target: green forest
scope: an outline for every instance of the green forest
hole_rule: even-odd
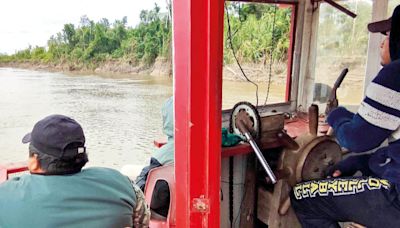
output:
[[[118,60],[134,65],[142,64],[150,67],[158,57],[171,61],[172,29],[170,5],[163,13],[156,4],[152,10],[142,10],[140,14],[140,23],[135,27],[127,27],[127,17],[111,22],[105,18],[95,22],[86,16],[82,16],[79,25],[65,24],[61,31],[49,38],[46,47],[29,47],[12,55],[0,55],[0,62],[26,62],[50,64],[73,64],[90,69],[94,69],[104,62]],[[224,28],[224,64],[235,64],[235,56],[242,63],[268,64],[271,60],[281,62],[286,61],[289,44],[289,34],[291,15],[291,9],[269,4],[227,3],[226,8]],[[366,1],[356,1],[356,4],[350,2],[345,6],[360,14],[355,21],[330,6],[321,10],[319,31],[318,46],[327,55],[331,54],[331,50],[336,52],[339,50],[341,55],[362,55],[366,52],[368,35],[366,27],[370,17],[371,4]],[[349,46],[358,48],[353,50],[349,49]]]
[[[62,63],[83,64],[87,67],[93,69],[103,62],[113,60],[122,60],[134,64],[152,65],[158,56],[171,60],[172,30],[170,12],[169,7],[166,13],[161,13],[159,8],[156,4],[152,10],[143,10],[140,14],[140,24],[133,28],[127,26],[127,17],[111,22],[105,18],[95,22],[84,15],[81,19],[79,25],[65,24],[61,31],[49,38],[46,47],[29,47],[12,55],[0,55],[0,62],[15,62],[28,61],[36,63],[49,63],[58,64]],[[272,5],[248,4],[227,4],[230,19],[232,44],[236,55],[241,61],[258,63],[266,61],[274,48],[273,57],[280,60],[285,59],[288,47],[288,34],[290,19],[290,9],[280,9]],[[224,62],[233,63],[233,56],[229,42],[225,42],[225,51]],[[227,32],[227,23],[225,23],[225,40],[229,39]],[[273,29],[271,22],[275,18],[276,23]]]
[[[86,16],[82,16],[79,25],[69,24],[65,24],[62,31],[50,37],[47,43],[47,47],[29,47],[23,50],[17,51],[14,55],[8,56],[4,55],[0,57],[0,61],[4,62],[15,61],[28,61],[48,63],[82,63],[93,68],[102,62],[114,59],[123,59],[133,63],[139,63],[152,64],[158,56],[170,58],[171,54],[171,21],[168,14],[161,14],[159,8],[156,4],[152,10],[142,10],[140,14],[140,24],[134,28],[127,27],[127,17],[124,17],[111,23],[108,19],[104,18],[97,22],[92,21]]]

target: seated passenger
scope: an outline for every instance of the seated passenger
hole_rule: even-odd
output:
[[[145,203],[143,194],[140,189],[127,178],[115,170],[106,168],[82,168],[88,161],[85,145],[85,138],[82,128],[74,119],[61,115],[51,115],[37,122],[32,131],[23,138],[23,143],[29,143],[29,158],[28,167],[31,174],[24,175],[7,181],[0,185],[0,227],[102,227],[106,228],[115,227],[148,227],[149,219],[149,209]]]
[[[173,97],[170,97],[163,105],[162,109],[163,125],[163,132],[167,137],[167,143],[160,148],[157,149],[153,154],[151,158],[149,166],[144,167],[140,174],[136,179],[136,184],[144,191],[147,178],[148,174],[150,170],[157,167],[174,163],[174,132]],[[170,199],[168,184],[164,181],[158,181],[155,187],[151,205],[150,204],[150,208],[162,216],[166,217],[168,213],[169,203],[169,197]]]
[[[150,170],[157,167],[174,163],[174,110],[173,97],[169,97],[163,105],[162,109],[163,125],[163,132],[168,138],[166,144],[156,150],[153,154],[151,158],[149,166],[144,167],[140,174],[136,179],[136,184],[144,191],[147,178]],[[156,183],[154,190],[150,207],[153,211],[162,216],[167,217],[168,213],[170,197],[169,193],[169,189],[168,185],[166,181],[161,180]],[[228,133],[227,129],[222,129],[222,147],[228,147],[233,146],[237,144],[242,140],[239,136],[232,134]]]

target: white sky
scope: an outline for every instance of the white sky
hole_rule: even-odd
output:
[[[148,10],[153,8],[156,2],[160,7],[162,12],[166,12],[166,0],[0,0],[0,53],[13,54],[16,50],[20,50],[26,48],[30,45],[35,46],[45,46],[49,38],[62,30],[64,24],[69,23],[78,24],[82,15],[86,15],[92,20],[97,21],[102,18],[107,18],[111,23],[116,19],[121,20],[123,16],[127,16],[129,26],[136,26],[140,20],[139,15],[142,9]]]

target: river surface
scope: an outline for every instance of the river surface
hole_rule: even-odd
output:
[[[61,114],[70,116],[78,121],[83,127],[86,137],[86,144],[89,155],[89,166],[105,166],[119,169],[126,164],[143,165],[147,163],[154,149],[153,139],[163,139],[162,130],[161,105],[173,92],[171,79],[163,79],[145,76],[103,75],[70,75],[9,68],[0,68],[0,164],[27,160],[28,146],[21,143],[21,138],[30,131],[37,121],[50,114]],[[230,108],[238,101],[247,100],[255,103],[255,96],[254,87],[250,84],[242,82],[224,82],[223,97],[223,108]],[[284,86],[274,86],[271,90],[268,104],[271,102],[284,101]],[[260,85],[260,102],[265,100],[266,85]]]

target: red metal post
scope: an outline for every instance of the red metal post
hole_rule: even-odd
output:
[[[173,4],[174,76],[175,128],[175,167],[176,189],[176,221],[177,227],[220,227],[220,179],[221,145],[222,69],[223,41],[223,17],[224,9],[224,0],[174,0]]]

